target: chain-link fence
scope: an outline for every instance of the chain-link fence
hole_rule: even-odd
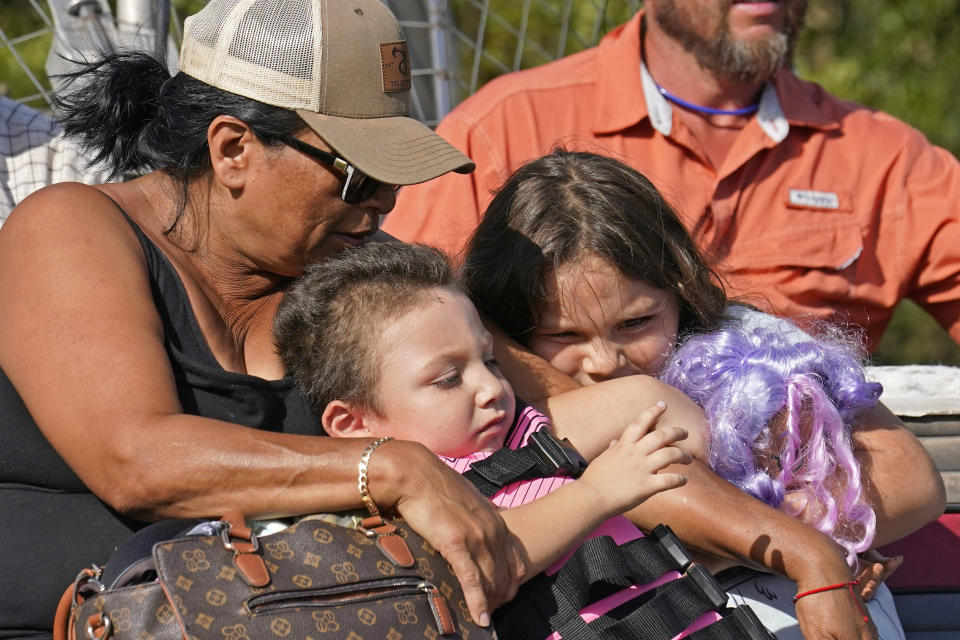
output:
[[[642,4],[636,0],[387,0],[411,42],[414,80],[413,115],[432,126],[456,104],[488,80],[504,72],[535,66],[593,45],[615,25],[626,20]],[[202,6],[202,0],[183,0],[174,4],[158,0],[17,0],[15,9],[0,2],[0,93],[40,109],[48,106],[52,90],[49,76],[65,69],[65,61],[123,45],[158,51],[152,34],[165,27],[170,34],[168,60],[174,62],[184,13]],[[170,15],[165,25],[161,18]]]
[[[643,4],[638,0],[525,0],[512,2],[500,0],[451,0],[447,3],[450,19],[446,34],[454,53],[450,69],[455,81],[452,87],[455,98],[459,100],[474,92],[487,81],[503,73],[539,65],[594,45],[610,29],[627,20]]]
[[[50,85],[43,67],[43,63],[52,41],[53,25],[49,8],[37,0],[24,0],[16,9],[0,4],[0,58],[0,94],[4,94],[35,107],[41,107],[48,103]]]

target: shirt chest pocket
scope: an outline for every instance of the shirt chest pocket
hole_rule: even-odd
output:
[[[860,224],[852,209],[848,193],[790,189],[784,199],[772,206],[766,215],[760,215],[753,219],[736,220],[738,226],[723,262],[726,271],[735,272],[763,271],[782,268],[793,268],[832,271],[841,271],[853,265],[863,252],[864,243]]]

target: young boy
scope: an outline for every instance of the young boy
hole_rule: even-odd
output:
[[[492,356],[493,344],[472,303],[456,286],[443,254],[425,246],[377,243],[346,252],[312,268],[287,292],[274,321],[275,339],[286,369],[313,403],[329,437],[399,438],[421,442],[460,472],[504,446],[520,448],[534,432],[551,427],[545,415],[518,402]],[[644,406],[653,405],[632,422],[613,410],[614,420],[599,420],[597,429],[569,435],[592,461],[578,480],[563,476],[516,482],[496,492],[491,500],[507,509],[502,512],[507,525],[525,547],[529,576],[556,571],[562,559],[586,538],[608,534],[619,545],[642,536],[622,514],[654,494],[686,483],[683,475],[657,472],[673,463],[690,461],[690,455],[672,444],[686,437],[686,430],[668,425],[653,429],[667,405],[648,401]],[[643,593],[633,586],[610,595],[591,613],[596,616]],[[717,620],[717,614],[710,611],[699,624]]]
[[[422,246],[378,242],[347,252],[309,270],[287,293],[276,316],[275,336],[285,367],[313,403],[329,436],[336,437],[392,437],[421,442],[460,472],[505,445],[515,448],[525,443],[530,433],[550,426],[546,417],[530,407],[518,407],[511,388],[492,357],[493,343],[470,300],[455,286],[447,261],[438,251]],[[503,513],[507,525],[525,545],[531,575],[548,568],[605,521],[637,505],[655,493],[685,484],[683,475],[656,472],[671,464],[689,460],[689,455],[671,444],[686,437],[686,431],[677,427],[652,428],[666,406],[660,402],[642,413],[634,423],[611,426],[601,432],[623,434],[592,461],[580,478],[558,477],[507,486],[492,497],[497,504],[510,507],[537,498]],[[574,444],[585,442],[584,434],[578,434]],[[585,449],[596,451],[595,442]]]

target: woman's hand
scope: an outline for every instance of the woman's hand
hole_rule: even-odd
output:
[[[805,639],[844,639],[874,640],[878,637],[876,628],[870,618],[857,586],[849,584],[855,579],[846,559],[845,551],[828,538],[817,531],[817,535],[805,536],[810,541],[803,546],[806,562],[793,567],[790,574],[797,584],[797,594],[831,585],[844,585],[836,588],[809,594],[798,599],[795,604],[796,618]]]
[[[876,549],[871,549],[858,555],[859,563],[857,572],[858,588],[861,598],[865,601],[869,601],[875,594],[877,587],[898,569],[903,564],[903,556],[887,557],[881,554]]]
[[[513,598],[526,572],[526,561],[519,542],[509,531],[493,504],[485,498],[466,480],[448,467],[433,454],[419,444],[402,441],[392,441],[378,448],[371,465],[370,491],[376,503],[383,508],[391,506],[450,563],[462,586],[471,616],[480,625],[489,626],[493,610]]]
[[[878,638],[876,627],[866,614],[866,607],[855,588],[845,587],[803,596],[796,603],[796,611],[798,623],[804,638],[808,640],[845,640],[849,639],[874,640]],[[797,585],[800,593],[815,586]],[[829,582],[817,585],[833,584]]]

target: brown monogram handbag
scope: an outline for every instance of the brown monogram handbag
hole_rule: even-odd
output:
[[[474,625],[468,613],[462,591],[447,562],[414,531],[402,523],[390,523],[378,517],[367,518],[357,530],[320,519],[305,519],[277,533],[257,537],[237,513],[222,519],[219,534],[186,536],[153,544],[152,555],[126,574],[142,577],[129,584],[122,578],[107,589],[101,582],[101,568],[85,568],[64,595],[57,612],[55,634],[56,640],[297,640],[333,638],[355,640],[445,638],[495,639],[492,630]]]

